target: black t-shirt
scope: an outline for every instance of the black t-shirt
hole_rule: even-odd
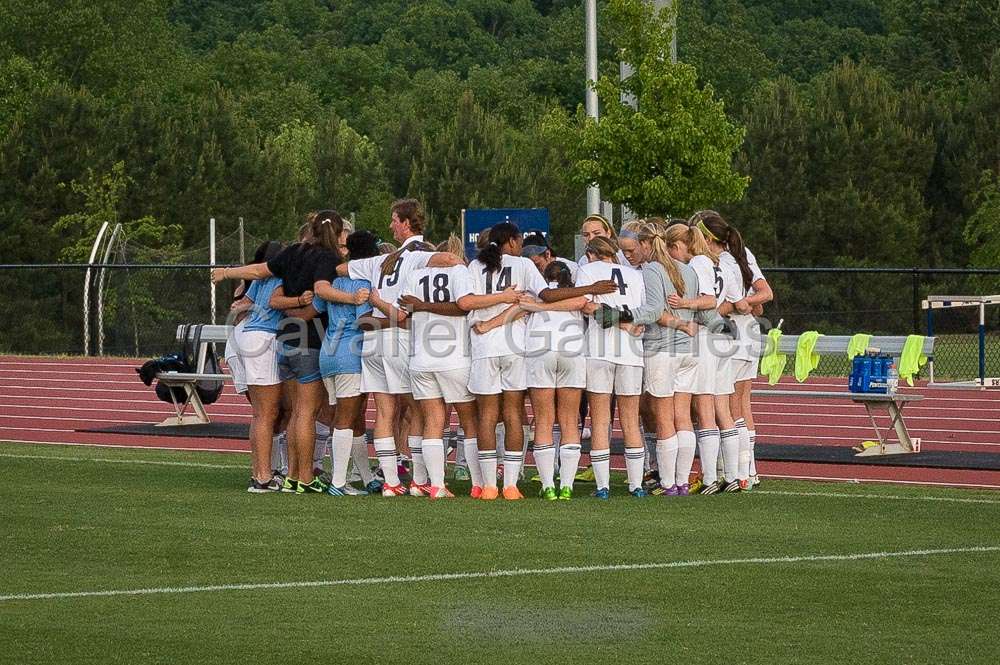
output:
[[[291,297],[296,297],[312,289],[316,280],[333,281],[336,277],[336,267],[340,261],[334,253],[320,246],[302,243],[297,243],[288,247],[267,263],[268,268],[273,275],[282,279],[284,295]],[[317,349],[321,347],[327,321],[326,313],[323,314],[306,323],[307,334],[306,343],[309,348]],[[284,320],[279,325],[278,338],[295,346],[301,337],[300,324]]]

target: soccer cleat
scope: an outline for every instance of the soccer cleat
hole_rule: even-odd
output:
[[[384,484],[381,490],[382,497],[386,497],[405,496],[407,493],[407,488],[402,484],[394,485]]]
[[[437,487],[431,486],[429,492],[428,497],[431,499],[454,498],[454,494],[449,491],[445,486]]]
[[[594,472],[592,467],[589,467],[576,474],[575,478],[576,481],[582,481],[587,482],[595,480]]]
[[[642,486],[648,491],[652,490],[660,485],[660,480],[658,471],[654,469],[645,474],[642,481]]]
[[[758,474],[753,474],[755,475],[750,476],[750,479],[751,485],[755,487],[759,485],[761,482],[760,478]]]
[[[371,494],[377,494],[381,493],[384,484],[382,480],[375,478],[365,486],[366,493]]]
[[[286,477],[283,482],[280,491],[284,493],[299,493],[299,483],[297,480]]]
[[[677,485],[676,488],[677,492],[676,493],[677,496],[687,496],[691,493],[689,486],[686,482],[685,484]]]
[[[425,497],[430,496],[432,487],[429,483],[423,484],[418,484],[414,482],[411,482],[408,492],[410,496],[417,497]]]
[[[555,487],[548,487],[546,488],[542,488],[539,494],[540,497],[546,500],[550,501],[554,501],[558,499],[558,495],[556,491]]]
[[[632,497],[637,498],[645,498],[649,496],[645,489],[640,486],[633,489],[629,492]]]
[[[738,493],[741,489],[741,482],[738,480],[733,480],[725,485],[723,489],[723,493]]]
[[[483,487],[480,494],[479,499],[489,501],[496,500],[499,496],[499,492],[496,486],[488,485]]]
[[[265,483],[261,483],[251,477],[247,490],[248,493],[264,493],[277,492],[281,490],[281,485],[273,478]]]
[[[347,486],[339,488],[331,484],[327,489],[327,494],[331,496],[341,497],[348,496],[346,488]]]
[[[710,495],[715,494],[720,492],[722,488],[721,482],[717,480],[711,483],[704,485],[700,488],[699,494],[704,495]]]
[[[323,493],[327,491],[328,487],[319,477],[315,477],[310,483],[306,484],[300,482],[298,486],[300,491],[303,493]]]
[[[331,484],[332,480],[332,476],[321,468],[318,468],[313,470],[314,477],[319,478],[323,484],[327,485]]]
[[[656,486],[651,488],[647,493],[651,496],[667,496],[668,494],[673,488],[665,488],[658,484]]]
[[[503,488],[502,495],[505,500],[520,500],[525,498],[516,486],[509,486]]]
[[[457,481],[466,481],[471,479],[471,477],[468,468],[464,466],[459,465],[455,467],[454,474],[454,479]]]
[[[479,486],[472,486],[470,492],[470,497],[473,499],[480,499],[483,492],[483,488]]]
[[[598,488],[590,495],[595,498],[602,500],[608,500],[610,497],[610,492],[609,488]]]
[[[704,486],[703,477],[699,474],[693,474],[689,479],[688,485],[691,494],[699,494]]]
[[[752,490],[752,485],[750,479],[743,479],[738,481],[739,485],[740,491],[744,492],[748,492]]]
[[[366,490],[357,488],[349,483],[342,488],[347,496],[366,496],[370,493]]]
[[[559,500],[567,501],[572,499],[573,493],[573,487],[565,486],[560,488],[559,495]]]

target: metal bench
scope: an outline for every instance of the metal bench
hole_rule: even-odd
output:
[[[905,394],[854,393],[847,391],[822,391],[803,389],[762,389],[752,391],[756,396],[791,396],[830,399],[849,399],[853,402],[864,405],[878,440],[878,445],[860,450],[856,456],[863,457],[912,453],[920,451],[920,438],[910,436],[903,415],[903,408],[908,403],[923,400],[923,395]],[[845,356],[852,336],[819,336],[813,351],[822,356]],[[868,346],[892,355],[898,361],[906,340],[906,336],[873,336]],[[795,356],[799,339],[799,335],[783,335],[779,341],[778,349],[780,353]],[[888,432],[884,435],[875,418],[876,411],[886,411],[890,419],[889,429],[895,434],[895,441],[891,440]],[[933,357],[935,337],[925,337],[922,351],[929,359]],[[768,340],[768,352],[772,343]]]
[[[213,345],[227,342],[233,326],[221,325],[203,325],[198,345],[194,352],[194,372],[187,373],[177,372],[161,372],[156,375],[156,379],[168,387],[183,389],[185,396],[184,400],[176,399],[172,390],[170,393],[175,413],[156,426],[174,426],[196,424],[208,424],[210,420],[203,403],[195,388],[197,382],[204,380],[231,381],[231,374],[205,373],[206,360]],[[176,335],[177,341],[183,343],[194,343],[195,335],[195,326],[187,325],[179,325]],[[189,407],[194,414],[188,414]]]

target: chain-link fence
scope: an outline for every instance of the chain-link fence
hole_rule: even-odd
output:
[[[208,323],[211,319],[209,264],[177,265],[0,265],[0,290],[4,312],[0,319],[0,352],[12,353],[153,356],[172,350],[178,323]],[[765,309],[766,318],[790,334],[813,330],[826,334],[862,333],[898,335],[926,332],[927,317],[920,304],[927,295],[1000,294],[1000,270],[862,269],[845,270],[835,269],[776,268],[765,270],[776,297]],[[978,376],[978,312],[976,308],[935,310],[933,331],[936,337],[935,379],[971,379]],[[1000,306],[987,307],[986,376],[1000,376]],[[225,282],[216,288],[216,321],[225,321],[233,283]],[[847,359],[823,357],[818,373],[845,375],[848,371]],[[86,324],[84,301],[85,289],[88,302]]]

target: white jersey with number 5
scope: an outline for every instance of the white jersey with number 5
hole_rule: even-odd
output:
[[[503,254],[500,270],[490,273],[484,264],[477,260],[472,261],[468,267],[472,281],[474,293],[478,295],[485,295],[501,292],[512,286],[516,291],[523,291],[536,297],[549,286],[530,259]],[[472,358],[476,359],[512,355],[524,355],[526,325],[523,318],[513,323],[498,327],[482,335],[472,333]],[[505,311],[511,305],[505,304],[498,304],[487,308],[476,310],[470,313],[470,322],[486,321]]]
[[[410,366],[411,371],[442,371],[468,367],[471,363],[469,348],[469,329],[467,316],[447,316],[425,312],[415,312],[410,316],[412,352]],[[423,268],[410,273],[406,278],[400,295],[412,295],[425,302],[434,303],[456,303],[462,297],[473,293],[472,284],[467,266],[462,265],[446,268]]]
[[[637,309],[645,303],[645,290],[641,272],[629,266],[601,261],[593,261],[579,267],[576,287],[588,286],[599,281],[610,280],[618,284],[618,290],[606,295],[588,296],[592,301],[599,304],[605,304],[617,309]],[[644,361],[642,339],[625,332],[616,325],[603,330],[600,325],[590,322],[587,331],[588,349],[587,354],[588,358],[604,360],[616,364],[643,367]]]

